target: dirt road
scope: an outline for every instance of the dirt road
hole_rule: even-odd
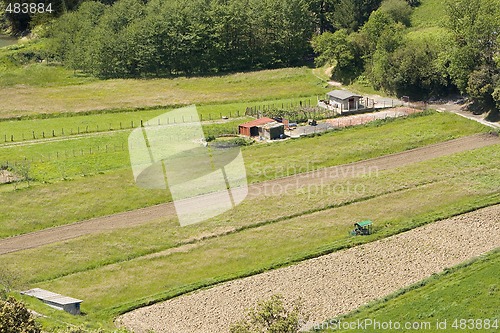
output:
[[[249,188],[249,198],[265,195],[277,195],[276,190],[287,186],[287,191],[304,186],[323,183],[327,180],[332,180],[362,175],[367,173],[400,167],[410,164],[500,143],[500,138],[489,135],[474,135],[420,148],[340,166],[333,167],[252,185]],[[88,220],[72,224],[43,230],[0,240],[0,255],[8,253],[41,246],[90,234],[96,234],[116,229],[138,226],[157,219],[175,217],[175,209],[172,203],[166,203],[160,205]]]
[[[295,265],[249,277],[221,284],[212,288],[172,299],[168,301],[132,311],[117,319],[117,324],[125,326],[133,332],[138,333],[153,331],[159,333],[171,333],[188,332],[195,333],[228,332],[229,325],[241,319],[247,308],[255,306],[258,301],[266,299],[277,293],[284,295],[288,302],[302,297],[306,311],[311,315],[307,327],[311,328],[316,324],[353,310],[366,303],[394,292],[443,270],[492,250],[500,246],[500,205],[497,205],[431,224],[378,241],[305,261]]]

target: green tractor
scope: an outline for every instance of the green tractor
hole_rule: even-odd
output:
[[[358,222],[354,224],[355,229],[350,232],[350,235],[354,236],[359,235],[369,235],[373,233],[372,227],[373,223],[371,220],[366,220],[364,221]]]

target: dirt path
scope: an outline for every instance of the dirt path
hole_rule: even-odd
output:
[[[500,205],[496,205],[419,228],[378,241],[305,261],[295,265],[223,284],[128,313],[117,319],[117,324],[125,326],[136,333],[147,332],[151,330],[157,333],[174,333],[187,332],[194,333],[227,332],[230,324],[241,319],[246,308],[253,307],[260,300],[267,299],[276,293],[283,294],[288,301],[303,298],[305,310],[310,314],[309,328],[324,321],[353,310],[366,303],[389,294],[428,277],[433,274],[494,249],[500,246]]]
[[[324,183],[325,181],[357,176],[378,171],[400,167],[410,164],[500,143],[500,138],[489,135],[474,135],[403,152],[339,166],[324,169],[252,185],[249,188],[249,198],[265,195],[278,195],[282,192],[275,192],[286,187],[287,191],[304,186]],[[68,225],[46,229],[18,236],[0,240],[0,255],[37,247],[86,235],[95,234],[117,229],[138,226],[157,219],[175,217],[175,210],[172,202],[141,209],[88,220]],[[206,200],[211,200],[209,195]]]

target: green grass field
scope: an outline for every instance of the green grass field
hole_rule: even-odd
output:
[[[421,0],[420,5],[416,7],[411,17],[411,26],[418,29],[443,26],[446,22],[446,2],[441,0]]]
[[[424,281],[358,310],[340,319],[347,322],[363,321],[368,318],[375,319],[380,322],[396,321],[404,323],[430,323],[429,329],[422,329],[418,331],[429,332],[455,332],[459,331],[476,332],[498,332],[500,325],[500,291],[498,283],[498,272],[500,268],[500,251],[497,250],[478,259],[447,270]],[[321,330],[321,332],[358,332],[355,330]],[[388,332],[411,332],[415,330],[401,329],[403,330],[384,330]],[[439,320],[440,324],[446,321],[446,327],[438,330],[436,324]],[[379,332],[371,326],[363,332]],[[486,324],[489,319],[489,329]]]
[[[36,139],[51,138],[55,137],[60,138],[85,133],[93,133],[126,129],[137,128],[140,124],[149,125],[149,120],[173,110],[171,109],[160,108],[158,109],[133,111],[125,112],[102,112],[90,114],[74,114],[56,115],[39,114],[30,119],[12,119],[0,121],[0,145],[4,143],[19,142]],[[243,102],[216,104],[207,104],[196,106],[201,121],[206,124],[215,121],[225,123],[223,116],[233,119],[239,119],[240,123],[245,121],[244,117],[247,108],[252,108],[257,110],[271,107],[296,107],[299,103],[315,105],[318,96],[306,96],[302,97]],[[168,117],[171,123],[184,121],[182,120]],[[184,119],[187,123],[192,119]],[[238,128],[236,123],[233,129]]]
[[[92,235],[0,256],[1,273],[13,278],[15,291],[38,287],[83,299],[84,316],[74,316],[54,310],[31,298],[19,296],[34,310],[48,317],[40,318],[45,330],[64,329],[69,325],[114,330],[113,320],[119,313],[224,281],[239,278],[385,237],[434,221],[500,202],[500,144],[399,168],[325,183],[320,186],[246,200],[236,208],[201,224],[181,228],[176,219],[160,219],[141,226]],[[180,105],[197,104],[206,136],[230,132],[247,118],[243,117],[247,107],[266,107],[312,102],[327,91],[324,72],[304,67],[230,74],[224,76],[146,80],[99,80],[50,64],[18,65],[23,52],[38,52],[44,47],[43,41],[0,48],[0,165],[30,164],[31,184],[0,185],[0,238],[16,235],[170,201],[168,190],[144,190],[135,185],[129,163],[127,139],[132,128]],[[487,131],[486,127],[452,114],[429,112],[404,119],[387,120],[307,138],[242,147],[249,181],[255,183],[306,171],[363,160]],[[491,280],[498,268],[498,254],[479,270],[482,261],[469,266],[481,273],[468,280],[457,270],[435,280],[445,284],[434,293],[424,288],[434,285],[434,279],[421,289],[413,288],[408,294],[425,292],[416,306],[430,317],[432,307],[457,287],[477,305],[489,299],[484,293],[475,295],[459,281],[466,281],[483,291],[486,285],[496,297],[496,284]],[[414,29],[408,38],[419,38],[420,31],[428,31],[438,39],[440,18],[431,7],[443,5],[433,0],[424,0],[413,16]],[[376,234],[363,238],[351,238],[346,235],[354,222],[366,218],[376,221]],[[399,301],[406,293],[387,301],[396,303],[388,307],[383,303],[363,311],[395,309],[411,313],[415,296]],[[362,82],[355,82],[351,88],[367,91]],[[458,306],[450,313],[460,316],[463,311]],[[389,318],[397,312],[378,313]]]
[[[110,329],[112,319],[121,312],[218,282],[252,274],[330,252],[342,248],[388,236],[417,226],[483,206],[500,202],[500,184],[497,176],[499,172],[500,151],[498,145],[420,163],[395,170],[382,171],[375,175],[365,176],[324,185],[323,190],[315,192],[301,191],[280,195],[278,200],[259,198],[246,202],[234,210],[201,225],[184,228],[176,227],[174,220],[154,222],[143,227],[111,232],[95,237],[86,237],[0,257],[0,266],[10,262],[9,267],[18,277],[19,287],[39,287],[86,299],[83,308],[87,316],[75,319],[59,315],[55,318],[80,322],[96,327],[91,323],[101,322]],[[355,220],[372,218],[377,224],[376,234],[361,239],[348,237],[347,232]],[[232,231],[225,235],[197,241],[183,251],[175,253],[161,253],[173,246],[189,243],[197,236],[211,232],[227,232],[229,227]],[[31,302],[36,310],[47,314],[45,307]],[[359,193],[349,193],[357,184],[365,189]],[[334,186],[345,191],[326,192]],[[61,258],[56,263],[54,256]]]
[[[133,79],[124,79],[84,82],[75,85],[71,80],[67,85],[41,86],[28,80],[22,87],[15,85],[3,87],[0,91],[0,118],[4,118],[56,113],[61,114],[75,112],[86,112],[100,110],[134,110],[142,108],[154,108],[193,104],[204,104],[230,102],[248,102],[252,101],[315,96],[324,94],[327,90],[323,81],[314,76],[310,68],[304,67],[231,74],[223,76],[145,80]],[[23,69],[23,73],[29,73],[28,69]],[[23,78],[20,82],[25,82]]]
[[[11,207],[0,212],[0,238],[100,216],[158,204],[169,200],[168,191],[141,189],[135,186],[130,167],[126,141],[128,133],[124,132],[66,141],[52,142],[24,147],[0,148],[0,161],[19,161],[43,158],[44,162],[33,162],[31,174],[39,180],[29,187],[22,183],[16,192],[11,185],[0,185],[0,204]],[[463,136],[487,131],[483,126],[452,114],[434,113],[428,115],[392,120],[330,133],[321,136],[277,143],[249,146],[242,149],[250,183],[258,182],[325,167],[343,164],[402,151]],[[283,151],[280,155],[276,157],[276,151]]]

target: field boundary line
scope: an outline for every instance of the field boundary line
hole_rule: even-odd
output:
[[[105,216],[98,217],[61,226],[57,226],[6,238],[0,239],[0,255],[54,243],[91,234],[97,234],[112,230],[141,225],[162,218],[175,217],[175,210],[173,204],[169,202]],[[315,170],[308,173],[299,174],[253,184],[249,186],[249,198],[256,195],[255,189],[275,184],[288,184],[292,180],[296,180],[296,185],[309,184],[313,181],[319,181],[333,178],[329,177],[308,178],[313,172],[322,172],[344,168],[348,169],[356,166],[361,168],[373,165],[379,166],[379,171],[401,167],[406,165],[488,146],[500,143],[500,138],[485,134],[480,134],[443,142],[397,153],[337,166]]]

